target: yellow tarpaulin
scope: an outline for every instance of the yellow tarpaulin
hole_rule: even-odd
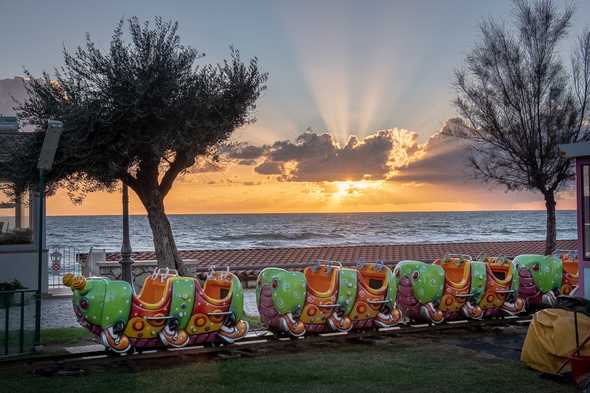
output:
[[[576,343],[573,312],[561,309],[545,309],[534,314],[534,318],[529,326],[526,338],[522,349],[521,360],[531,367],[542,372],[555,374],[572,370],[569,363],[560,371],[561,366],[576,349]],[[585,341],[590,334],[590,318],[584,314],[578,313],[578,331],[580,344]],[[590,341],[581,350],[582,355],[590,355]]]

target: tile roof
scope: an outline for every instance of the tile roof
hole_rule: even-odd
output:
[[[264,267],[271,266],[298,269],[313,263],[319,259],[339,261],[346,265],[354,264],[359,261],[365,261],[369,262],[382,260],[385,264],[393,265],[401,260],[412,259],[428,261],[443,257],[447,254],[468,254],[475,258],[480,254],[513,257],[517,255],[529,253],[534,254],[544,254],[544,241],[513,241],[507,242],[436,243],[428,244],[372,245],[306,247],[215,250],[186,250],[180,251],[181,258],[195,266],[198,271],[203,271],[214,264],[216,268],[224,268],[229,267],[232,271],[254,275]],[[136,261],[157,259],[154,252],[134,252],[132,256]],[[577,240],[558,240],[558,249],[565,250],[575,250]],[[108,252],[106,256],[107,261],[114,262],[120,260],[120,252]],[[82,255],[82,260],[87,256]]]

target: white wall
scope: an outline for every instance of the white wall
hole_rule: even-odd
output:
[[[32,204],[32,243],[19,245],[0,245],[0,282],[9,281],[16,279],[29,289],[38,289],[38,255],[37,251],[39,214],[39,199],[37,195],[34,195],[31,200]],[[43,221],[43,242],[42,291],[44,294],[48,292],[48,258],[45,241],[45,236],[46,220]]]
[[[16,279],[29,289],[37,289],[38,253],[29,245],[21,246],[0,246],[0,282],[9,281]],[[44,249],[43,256],[42,289],[42,293],[47,293],[48,285],[48,270],[47,251]]]

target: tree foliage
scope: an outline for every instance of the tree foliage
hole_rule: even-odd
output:
[[[569,71],[561,58],[559,45],[568,34],[574,9],[559,10],[551,0],[528,1],[516,0],[515,5],[513,30],[509,29],[502,23],[492,20],[481,23],[482,40],[466,58],[464,69],[456,71],[455,83],[458,94],[455,104],[461,115],[470,122],[471,128],[455,135],[471,141],[473,149],[470,161],[477,175],[484,180],[502,184],[509,190],[537,190],[544,195],[548,213],[547,252],[551,252],[555,246],[555,193],[575,175],[570,161],[560,153],[559,145],[590,140],[588,117],[588,103],[590,96],[590,31],[583,32],[572,55]]]
[[[133,18],[128,21],[128,36],[124,31],[125,23],[121,20],[115,29],[108,51],[100,51],[88,35],[85,46],[72,51],[64,50],[65,64],[55,71],[54,78],[45,72],[40,79],[31,78],[28,88],[29,99],[19,107],[19,119],[43,129],[47,118],[64,121],[64,131],[56,157],[55,168],[49,175],[51,187],[64,186],[75,200],[80,200],[88,192],[114,189],[120,180],[134,190],[148,211],[158,258],[163,266],[180,267],[175,245],[164,210],[163,201],[177,178],[194,165],[197,157],[211,154],[217,146],[227,140],[235,129],[254,120],[252,116],[256,102],[264,88],[268,75],[260,71],[256,57],[246,63],[242,62],[238,51],[231,48],[230,58],[218,64],[196,65],[205,56],[195,49],[181,45],[177,24],[157,18],[152,24]],[[40,147],[39,138],[15,154],[15,164],[12,177],[21,184],[36,178],[34,166]]]

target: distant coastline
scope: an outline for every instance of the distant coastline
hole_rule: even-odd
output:
[[[233,215],[330,215],[373,214],[377,215],[388,214],[404,214],[427,213],[439,213],[443,214],[448,213],[479,213],[524,212],[540,212],[544,213],[545,209],[531,209],[527,210],[517,209],[501,209],[499,210],[468,210],[430,211],[426,210],[406,211],[378,211],[374,212],[370,211],[340,212],[257,212],[227,212],[183,213],[167,213],[168,216],[210,216]],[[70,215],[48,214],[47,217],[119,217],[119,214],[98,214],[94,215],[90,214]],[[557,212],[575,212],[575,209],[557,209]],[[136,213],[129,216],[146,217],[148,214],[140,214]]]

